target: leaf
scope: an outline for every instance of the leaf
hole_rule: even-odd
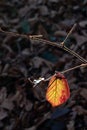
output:
[[[74,120],[68,122],[70,123],[67,125],[67,130],[75,130],[75,128],[74,124],[75,124]]]
[[[50,15],[49,14],[49,12],[47,6],[43,5],[41,6],[39,6],[39,10],[41,15],[44,16]]]
[[[50,2],[58,3],[58,0],[50,0]]]
[[[82,88],[80,94],[86,101],[87,99],[87,89],[86,88]]]
[[[82,35],[77,34],[79,33],[74,33],[73,36],[77,42],[77,47],[76,45],[75,50],[78,49],[79,46],[82,46],[83,43],[87,42],[87,37]]]
[[[8,110],[13,110],[14,106],[13,101],[12,103],[11,98],[7,98],[2,102],[1,107]]]
[[[84,28],[85,27],[87,26],[87,20],[83,20],[85,21],[81,21],[79,24],[80,26]]]
[[[68,99],[70,95],[70,93],[68,83],[64,76],[62,74],[58,73],[53,76],[52,77],[49,83],[46,94],[46,98],[49,103],[54,107],[58,106],[66,102]]]
[[[8,116],[8,115],[6,111],[2,109],[0,109],[0,120],[2,120]]]

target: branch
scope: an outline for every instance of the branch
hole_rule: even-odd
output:
[[[87,60],[86,60],[78,54],[72,50],[68,48],[64,45],[60,43],[60,44],[55,43],[57,42],[50,42],[50,41],[39,38],[36,38],[36,37],[30,40],[32,40],[42,42],[42,43],[51,45],[62,49],[68,52],[72,55],[79,59],[82,63],[87,63]]]
[[[59,72],[63,74],[72,70],[74,70],[81,67],[87,67],[87,63],[85,64],[81,64],[74,67],[68,69],[61,72]],[[50,80],[52,76],[48,77],[50,78],[45,79],[45,81],[49,81]]]
[[[51,45],[56,47],[61,48],[66,51],[70,53],[72,55],[79,59],[82,63],[87,63],[87,60],[86,60],[78,54],[72,50],[68,48],[64,45],[65,43],[65,42],[72,32],[73,30],[76,26],[76,25],[75,23],[67,35],[64,41],[59,44],[55,42],[51,42],[47,40],[45,40],[41,38],[36,37],[30,38],[32,40],[42,42],[42,43]]]
[[[63,42],[59,43],[63,45],[64,45],[66,41],[73,31],[75,29],[76,25],[75,23],[67,35]]]
[[[87,65],[87,63],[85,64],[78,65],[69,69],[63,71],[60,73],[64,73],[63,74],[72,70],[74,70],[81,67],[86,67]]]
[[[62,48],[64,50],[68,52],[72,55],[79,59],[82,63],[87,63],[87,60],[86,60],[78,54],[72,50],[68,48],[64,45],[65,42],[72,32],[76,26],[76,25],[75,23],[67,35],[64,41],[59,44],[55,42],[51,42],[47,40],[45,40],[41,38],[43,36],[41,35],[30,35],[22,34],[11,32],[5,31],[0,28],[0,32],[4,33],[8,35],[22,37],[29,39],[32,41],[32,40],[41,42],[45,44],[47,44],[58,47],[58,48]]]
[[[0,27],[0,32],[1,32],[7,35],[18,37],[23,37],[29,39],[30,39],[33,38],[31,39],[36,38],[41,38],[43,36],[41,35],[33,35],[21,34],[14,32],[5,31],[1,28]]]
[[[81,64],[71,68],[63,71],[59,73],[62,73],[63,74],[72,70],[74,70],[81,67],[87,67],[87,63],[85,64]],[[48,78],[47,79],[41,78],[37,80],[34,80],[33,82],[34,86],[32,87],[36,87],[40,82],[45,81],[46,82],[50,80],[53,75]],[[55,74],[54,73],[54,75],[55,75]]]

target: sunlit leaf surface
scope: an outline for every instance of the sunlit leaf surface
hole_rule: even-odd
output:
[[[52,77],[50,80],[47,90],[46,94],[46,98],[49,103],[54,107],[58,106],[66,102],[68,99],[70,95],[70,93],[68,83],[64,76],[62,74],[58,73],[53,76]]]

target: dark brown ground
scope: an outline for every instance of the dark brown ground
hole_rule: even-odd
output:
[[[82,62],[70,54],[66,52],[59,48],[54,47],[43,43],[34,41],[32,42],[25,38],[21,37],[14,37],[0,32],[0,130],[39,130],[37,129],[44,130],[87,130],[87,68],[79,68],[75,70],[65,73],[67,79],[70,87],[71,94],[70,98],[67,103],[60,107],[53,109],[50,105],[45,99],[46,89],[49,82],[42,82],[35,87],[33,85],[28,79],[29,77],[31,81],[40,77],[47,78],[55,73],[56,70],[60,72],[75,66],[81,64]],[[72,27],[74,23],[77,23],[77,26],[66,42],[65,45],[86,59],[87,59],[87,0],[35,0],[0,0],[0,25],[5,31],[16,32],[22,34],[32,34],[30,35],[38,34],[42,34],[44,38],[50,41],[60,42],[63,41],[69,31]]]

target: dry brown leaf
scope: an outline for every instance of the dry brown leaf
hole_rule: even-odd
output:
[[[6,63],[2,71],[2,74],[6,74],[7,73],[10,66],[11,65],[7,63],[7,65]]]
[[[68,122],[70,123],[67,125],[67,130],[75,130],[74,124],[75,124],[74,120]]]
[[[2,103],[5,99],[7,95],[7,89],[5,87],[2,87],[1,91],[0,89],[0,103]]]
[[[24,129],[27,130],[36,130],[36,126],[32,126],[32,127]]]
[[[24,50],[21,52],[23,56],[30,56],[31,54],[29,49],[28,48],[24,48],[26,49],[22,49]]]
[[[38,28],[37,33],[38,34],[42,35],[44,38],[48,39],[48,34],[46,30],[42,24],[39,24]]]
[[[32,59],[32,63],[34,67],[34,68],[38,68],[43,65],[43,60],[39,57],[35,57]]]
[[[78,105],[79,106],[75,106],[73,109],[73,111],[76,111],[78,115],[87,115],[87,110],[83,108],[83,107]]]
[[[75,19],[74,18],[72,19],[66,19],[60,22],[59,25],[61,28],[62,29],[71,29],[71,26],[75,24]]]
[[[87,102],[87,89],[86,88],[82,88],[80,94]]]
[[[58,0],[49,0],[49,2],[53,2],[58,3],[60,1]]]
[[[49,13],[47,6],[43,5],[41,6],[39,6],[39,11],[41,12],[39,12],[42,16],[46,16],[50,14]]]
[[[48,113],[45,113],[43,117],[39,122],[38,124],[37,122],[37,127],[43,123],[43,122],[51,117],[51,113],[50,112],[46,112]]]
[[[26,111],[30,111],[31,110],[33,105],[32,102],[27,100],[26,104],[25,105],[25,109]]]
[[[8,115],[6,111],[2,109],[0,109],[0,120],[2,120],[8,116]]]
[[[38,85],[39,86],[34,87],[33,90],[34,95],[37,99],[41,101],[42,100],[45,98],[45,92],[44,94],[43,88]]]
[[[29,6],[25,5],[27,6],[25,6],[18,11],[20,17],[22,17],[26,15],[29,10]]]
[[[65,37],[67,34],[65,31],[56,31],[54,34],[56,37],[61,36]]]
[[[72,100],[71,100],[67,106],[68,107],[73,107],[71,106],[75,105],[76,101]]]
[[[84,5],[87,4],[87,0],[84,0],[83,4],[84,2]]]
[[[8,98],[4,100],[1,105],[2,108],[10,110],[13,110],[14,106],[13,102],[11,101],[11,97],[10,99]]]
[[[79,21],[79,25],[82,27],[86,27],[87,25],[87,20],[85,20],[80,22]]]
[[[18,18],[15,18],[10,20],[10,24],[16,24],[20,21],[19,20]]]
[[[13,96],[11,100],[16,102],[19,107],[21,105],[20,101],[21,103],[21,99],[23,102],[23,96],[20,90],[17,90],[15,95]]]
[[[19,68],[20,71],[26,78],[28,74],[27,71],[26,67],[22,65],[20,65]]]
[[[4,48],[11,53],[13,53],[13,51],[10,46],[6,44],[2,44],[3,49]]]
[[[51,69],[53,65],[52,63],[48,61],[43,59],[43,58],[38,57],[34,57],[32,60],[32,61],[34,68],[38,68],[44,65],[45,63],[49,68],[50,69]]]
[[[57,12],[53,10],[51,11],[50,12],[50,17],[53,18],[56,16]],[[55,25],[54,24],[54,26],[55,26]]]
[[[77,43],[78,46],[77,45],[75,51],[78,47],[79,45],[80,47],[83,43],[87,42],[87,37],[80,35],[76,33],[75,32],[72,36],[76,39]]]

